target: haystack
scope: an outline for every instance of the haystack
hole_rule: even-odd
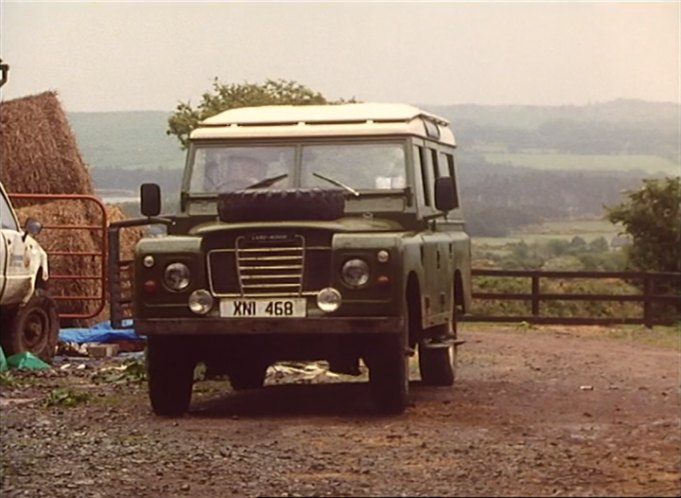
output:
[[[90,173],[78,150],[75,138],[55,92],[46,92],[41,94],[0,102],[0,178],[8,192],[19,193],[63,193],[94,194]]]
[[[90,173],[79,152],[75,138],[55,92],[47,92],[0,103],[0,178],[9,193],[72,194],[94,195]],[[94,277],[102,274],[103,243],[101,230],[49,228],[51,226],[102,225],[102,210],[93,209],[92,202],[73,200],[13,200],[21,223],[29,217],[37,218],[46,228],[36,237],[47,252],[69,252],[69,255],[50,254],[50,273],[52,277],[50,289],[54,297],[75,296],[94,297],[102,295],[102,281],[92,278],[69,278],[76,276]],[[72,300],[57,299],[60,314],[88,315],[95,312],[102,301],[84,299]],[[130,258],[141,232],[128,229],[121,232],[121,248],[124,255]],[[94,318],[62,321],[62,325],[86,326],[108,317],[108,302],[102,311]],[[115,206],[107,206],[108,221],[124,219],[123,211]],[[98,253],[102,256],[85,256],[72,253]]]

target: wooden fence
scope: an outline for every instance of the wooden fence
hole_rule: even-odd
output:
[[[460,321],[475,322],[523,322],[541,324],[602,325],[613,324],[642,324],[649,328],[655,325],[668,325],[678,321],[681,314],[681,273],[639,272],[541,271],[481,269],[472,269],[474,290],[481,277],[528,279],[530,292],[473,292],[473,311],[463,316],[459,317]],[[547,316],[542,313],[542,304],[553,301],[564,301],[640,303],[639,316]],[[542,292],[542,281],[549,279],[567,281],[575,279],[615,279],[633,284],[630,289],[639,292],[625,293],[596,293]],[[529,302],[527,308],[528,314],[510,316],[506,314],[494,315],[476,312],[476,305],[488,300],[499,301],[511,300]],[[660,313],[661,307],[655,303],[664,304],[664,310]]]

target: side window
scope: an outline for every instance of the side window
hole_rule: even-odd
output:
[[[451,154],[448,154],[444,152],[440,152],[439,161],[439,169],[440,177],[453,177],[452,171],[449,160],[451,158]]]
[[[431,157],[432,168],[431,170],[433,173],[433,181],[441,176],[442,176],[439,169],[438,152],[434,149],[430,149]]]
[[[454,158],[452,154],[445,153],[443,156],[443,166],[446,166],[447,170],[447,174],[452,178],[452,182],[454,187],[455,201],[455,206],[458,207],[460,206],[458,189],[457,180],[455,173]]]
[[[8,201],[4,195],[0,195],[0,223],[3,229],[7,229],[14,230],[18,231],[19,228],[14,217],[10,206]]]
[[[419,165],[418,164],[421,174],[424,203],[426,206],[430,206],[433,204],[431,203],[430,184],[428,170],[429,165],[426,158],[425,150],[423,146],[417,146],[418,156],[417,158]]]

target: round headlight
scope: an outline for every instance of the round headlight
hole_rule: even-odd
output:
[[[189,286],[190,282],[190,269],[183,263],[177,262],[168,265],[164,272],[164,281],[168,288],[177,291],[183,290]]]
[[[369,280],[369,266],[364,260],[355,258],[347,261],[343,266],[341,272],[341,276],[344,283],[348,286],[354,288],[358,288],[366,285]]]
[[[342,299],[340,292],[333,288],[330,287],[322,289],[318,294],[317,297],[317,304],[320,309],[325,312],[331,312],[335,311],[340,307]]]
[[[213,306],[214,300],[212,296],[207,290],[203,289],[199,289],[191,293],[188,300],[188,305],[191,311],[197,314],[201,315],[205,315],[211,310]]]

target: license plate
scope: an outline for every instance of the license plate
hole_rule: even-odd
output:
[[[220,315],[223,317],[260,317],[273,318],[306,317],[306,298],[276,299],[268,299],[259,298],[257,299],[222,299],[220,302]]]

